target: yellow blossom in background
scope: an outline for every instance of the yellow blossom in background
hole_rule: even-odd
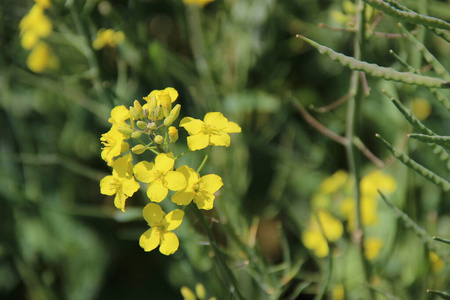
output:
[[[209,145],[218,146],[224,146],[228,147],[230,144],[230,137],[227,133],[237,133],[241,132],[241,128],[236,123],[228,121],[220,112],[212,112],[206,114],[203,121],[189,117],[184,117],[180,122],[180,127],[184,127],[188,132],[190,136],[187,138],[188,148],[192,151],[203,149]]]
[[[313,250],[315,255],[319,257],[326,257],[329,251],[327,241],[333,242],[339,240],[343,233],[343,226],[341,222],[325,210],[318,210],[317,217],[320,222],[320,227],[318,222],[315,217],[311,218],[307,229],[303,231],[302,236],[302,241],[305,246],[309,249]],[[326,240],[322,233],[322,229],[326,237]]]
[[[96,38],[93,42],[93,48],[97,50],[101,49],[105,47],[110,47],[114,48],[118,45],[123,44],[125,37],[124,33],[121,31],[116,31],[112,29],[101,29],[97,32],[97,36]]]
[[[40,41],[37,45],[35,45],[28,57],[27,61],[27,65],[30,70],[36,73],[41,73],[48,69],[56,69],[59,65],[59,61],[57,57],[52,53],[48,44]]]
[[[414,98],[411,104],[411,111],[420,121],[427,119],[431,113],[432,109],[430,104],[426,99],[422,98]]]
[[[366,197],[362,196],[360,205],[361,213],[361,220],[362,224],[368,226],[372,225],[376,225],[378,221],[377,206],[378,208],[377,202],[377,198],[373,197]],[[348,228],[351,230],[355,229],[356,220],[355,209],[355,202],[353,198],[347,197],[341,202],[340,207],[341,212],[346,216],[348,224]]]
[[[364,254],[366,258],[366,259],[370,261],[375,259],[378,255],[381,249],[383,244],[383,240],[379,238],[372,238],[370,237],[365,239],[364,244]]]
[[[181,225],[184,214],[185,213],[177,208],[166,215],[158,205],[154,203],[148,203],[143,210],[143,217],[151,228],[141,235],[139,242],[140,245],[146,252],[151,251],[160,245],[159,249],[162,254],[166,255],[170,255],[177,251],[179,244],[178,237],[172,231]]]
[[[142,98],[147,101],[149,105],[145,106],[149,109],[151,115],[154,111],[157,106],[161,106],[162,111],[160,116],[153,116],[153,119],[158,119],[159,120],[164,117],[168,117],[172,109],[172,104],[178,97],[178,93],[173,87],[169,87],[163,90],[154,90],[146,97]]]
[[[21,44],[23,48],[29,50],[33,48],[39,41],[42,38],[48,37],[52,30],[52,24],[48,18],[44,14],[44,10],[42,6],[35,4],[31,9],[27,15],[21,20],[19,24],[21,39]]]
[[[196,300],[197,298],[193,291],[189,288],[185,286],[181,287],[181,293],[183,297],[184,300]]]
[[[215,193],[223,186],[222,179],[218,175],[212,174],[206,175],[200,178],[199,174],[189,167],[185,165],[177,169],[178,172],[182,173],[185,177],[187,183],[185,188],[175,193],[172,197],[173,202],[179,205],[187,205],[193,200],[196,204],[199,209],[209,210],[213,208],[214,199],[215,199],[214,193]]]
[[[374,197],[378,196],[378,190],[382,191],[383,193],[390,194],[396,190],[397,184],[395,180],[392,176],[384,174],[379,169],[368,174],[361,179],[360,186],[361,192],[363,196]]]
[[[114,107],[111,111],[111,116],[108,120],[109,123],[114,124],[124,124],[126,120],[130,118],[130,113],[128,109],[123,105],[122,105]]]
[[[102,149],[101,155],[102,159],[106,161],[110,166],[113,159],[118,156],[122,153],[128,151],[129,147],[128,143],[124,142],[125,136],[117,130],[120,125],[116,124],[118,125],[113,125],[111,129],[106,133],[102,134],[100,140],[104,146]]]
[[[431,267],[431,270],[435,273],[437,273],[443,269],[445,265],[444,264],[443,260],[434,252],[433,251],[429,251],[429,259]]]
[[[146,161],[140,162],[134,166],[134,173],[137,179],[142,182],[149,183],[149,186],[147,191],[147,195],[150,200],[154,202],[160,202],[166,198],[169,189],[175,191],[183,189],[186,185],[186,180],[183,174],[177,171],[173,171],[175,159],[172,153],[160,153],[155,159],[155,163],[150,163]]]
[[[338,170],[338,171],[334,173],[334,174],[322,181],[319,188],[320,192],[330,194],[328,193],[333,193],[335,192],[341,187],[345,184],[349,177],[347,172],[343,170]]]
[[[188,5],[202,6],[200,7],[202,7],[208,4],[209,3],[216,1],[214,0],[183,0],[184,3]]]
[[[195,293],[188,287],[185,286],[181,287],[181,293],[183,297],[183,300],[195,300],[200,299],[198,300],[203,300],[207,299],[206,292],[206,291],[203,284],[199,283],[197,283],[195,287]],[[216,300],[216,297],[210,297],[209,300]]]
[[[343,285],[341,284],[337,284],[332,287],[332,299],[335,300],[344,300],[345,298],[345,290]]]
[[[115,206],[119,209],[125,212],[125,202],[127,198],[132,196],[139,188],[139,183],[136,182],[133,176],[132,169],[132,158],[130,153],[112,162],[113,171],[112,175],[104,177],[100,182],[101,193],[108,196],[116,195],[114,201]]]
[[[51,1],[49,0],[34,0],[35,3],[45,9],[46,8],[50,7],[51,5]]]

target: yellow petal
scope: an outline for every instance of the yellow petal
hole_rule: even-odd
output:
[[[132,176],[132,159],[131,154],[127,154],[113,161],[112,165],[113,169],[113,173],[118,177],[126,178],[127,177]]]
[[[163,185],[162,180],[156,180],[152,182],[151,182],[149,186],[147,191],[147,195],[150,200],[154,202],[160,202],[165,199],[168,193],[168,188]]]
[[[144,208],[142,213],[144,218],[147,222],[149,226],[158,226],[158,225],[163,219],[165,215],[160,206],[154,203],[148,203]]]
[[[161,153],[160,155],[159,153],[155,159],[155,167],[157,171],[164,172],[164,173],[168,171],[173,169],[174,163],[175,161],[172,153]]]
[[[105,177],[100,181],[100,184],[101,194],[110,196],[115,194],[116,193],[116,189],[114,186],[115,180],[113,176],[110,175]]]
[[[125,212],[125,202],[128,197],[121,191],[119,191],[116,195],[114,201],[114,203],[115,207]]]
[[[162,223],[165,229],[169,231],[173,230],[179,227],[182,222],[183,216],[184,216],[184,212],[183,211],[179,209],[175,209],[167,214],[164,218]]]
[[[129,110],[123,105],[122,105],[114,107],[111,111],[111,118],[109,118],[108,122],[114,124],[119,123],[124,123],[130,116]]]
[[[233,122],[228,122],[225,129],[224,130],[225,132],[230,133],[237,133],[241,132],[241,127],[237,124]]]
[[[209,174],[204,176],[201,178],[201,183],[200,185],[201,189],[211,194],[213,194],[219,190],[223,185],[223,183],[221,177],[217,175],[213,174]]]
[[[163,232],[161,238],[161,244],[159,249],[162,254],[166,255],[170,255],[177,251],[177,250],[179,246],[179,241],[176,235],[172,232]]]
[[[207,113],[204,118],[204,122],[209,125],[213,125],[217,128],[219,129],[223,129],[227,127],[228,120],[224,117],[222,113],[218,112],[209,112],[211,113]]]
[[[194,201],[199,209],[208,210],[212,209],[213,207],[215,196],[206,192],[203,191],[196,194],[195,195]]]
[[[226,147],[230,146],[230,137],[227,133],[223,132],[219,132],[219,134],[214,134],[210,135],[210,137],[209,144],[215,146],[226,146]]]
[[[199,133],[202,131],[204,123],[203,121],[189,117],[185,117],[180,121],[180,125],[178,126],[185,128],[191,136]]]
[[[209,135],[205,135],[204,133],[197,133],[199,134],[192,135],[188,137],[187,136],[187,140],[188,146],[191,151],[200,150],[206,148],[209,144]]]
[[[199,181],[199,176],[197,172],[196,172],[191,168],[186,165],[183,165],[177,169],[177,171],[182,173],[185,177],[187,185],[185,186],[193,188],[192,187]]]
[[[179,94],[178,93],[174,88],[170,87],[167,88],[163,90],[167,92],[168,92],[169,95],[171,99],[172,104],[177,99]]]
[[[123,180],[122,185],[122,190],[125,195],[129,197],[131,197],[140,187],[139,183],[134,180],[134,178],[131,178]]]
[[[147,252],[148,252],[156,248],[160,243],[160,231],[155,228],[150,228],[140,236],[139,245]]]
[[[137,180],[138,180],[142,182],[148,183],[154,180],[155,178],[154,171],[153,173],[154,164],[146,161],[143,161],[136,164],[133,169],[134,174]]]
[[[177,191],[182,189],[186,187],[186,181],[185,177],[181,172],[175,171],[168,171],[164,179],[167,185],[167,186],[170,190]]]
[[[195,193],[192,191],[186,191],[186,189],[184,189],[182,190],[177,192],[173,195],[171,199],[175,204],[182,205],[187,205],[191,202],[194,197]]]

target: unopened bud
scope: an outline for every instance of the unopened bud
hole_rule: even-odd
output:
[[[130,136],[133,132],[133,130],[128,126],[121,126],[116,129],[126,137],[129,138]]]
[[[163,114],[162,105],[161,107],[160,105],[156,107],[153,112],[153,119],[155,120],[159,120],[163,118]]]
[[[138,144],[140,145],[137,145],[132,148],[132,152],[136,154],[141,154],[146,151],[146,147],[144,145]]]
[[[155,96],[153,96],[150,98],[149,105],[149,111],[152,112],[156,109],[157,105],[157,100]]]
[[[134,110],[135,108],[141,119],[143,116],[143,110],[142,105],[138,102],[140,101],[135,100],[134,103]]]
[[[133,119],[138,120],[140,119],[140,117],[139,113],[134,107],[130,106],[129,108],[130,114]]]
[[[178,131],[175,127],[171,126],[168,129],[170,143],[171,141],[172,143],[177,141],[178,139]]]
[[[131,136],[133,139],[137,139],[141,137],[142,133],[141,131],[134,131],[131,135]]]
[[[143,113],[144,117],[147,117],[149,114],[149,110],[147,108],[143,108]]]
[[[180,104],[177,104],[171,111],[169,115],[164,121],[164,125],[166,126],[170,126],[178,117],[180,112],[181,106]]]
[[[136,124],[138,128],[143,129],[141,130],[145,130],[147,127],[147,123],[143,121],[138,121]]]
[[[154,139],[155,143],[159,144],[163,143],[164,139],[161,135],[156,135]]]
[[[148,124],[148,128],[151,130],[157,129],[156,128],[156,123],[154,122],[152,122]]]

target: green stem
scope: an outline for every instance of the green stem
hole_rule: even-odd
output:
[[[179,155],[175,157],[175,161],[176,160],[180,158],[190,152],[190,150],[188,149]]]
[[[205,164],[209,157],[209,156],[212,146],[209,146],[209,147],[205,156],[200,166],[198,167],[197,172],[198,173],[202,170]]]
[[[223,255],[216,241],[211,229],[208,224],[203,214],[197,207],[194,203],[190,203],[190,207],[199,221],[204,231],[207,236],[211,246],[214,251],[214,260],[218,267],[222,275],[223,279],[226,283],[229,288],[231,296],[231,299],[244,299],[240,292],[238,288],[237,281],[232,272],[227,265]]]

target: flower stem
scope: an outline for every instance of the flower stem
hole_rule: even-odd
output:
[[[209,146],[206,154],[200,166],[198,167],[197,172],[198,173],[202,170],[205,164],[209,157],[209,156],[212,146]]]

